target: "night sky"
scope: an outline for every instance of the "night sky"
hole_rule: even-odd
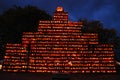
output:
[[[80,18],[85,18],[89,20],[99,20],[103,23],[104,27],[109,28],[115,28],[120,35],[119,29],[120,31],[120,22],[119,24],[120,20],[120,0],[0,0],[0,12],[1,14],[6,10],[14,6],[14,5],[24,7],[28,5],[36,6],[40,9],[42,9],[46,11],[51,15],[53,15],[53,13],[57,6],[63,6],[65,11],[67,11],[69,14],[69,19],[73,21],[77,21]]]

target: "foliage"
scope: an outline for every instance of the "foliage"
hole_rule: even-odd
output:
[[[115,55],[115,59],[119,61],[120,61],[120,36],[117,36],[117,33],[115,29],[110,29],[104,28],[101,22],[99,21],[89,21],[86,19],[80,19],[78,20],[83,22],[83,25],[82,32],[87,33],[98,33],[99,42],[102,43],[110,43],[114,45]]]
[[[4,39],[6,39],[3,41],[13,43],[20,42],[20,38],[22,34],[22,32],[33,31],[37,31],[38,23],[39,20],[51,20],[51,16],[43,10],[40,10],[36,7],[28,6],[23,8],[19,7],[15,7],[11,8],[5,12],[0,16],[0,32],[4,35]],[[16,36],[16,38],[12,38],[15,36]]]
[[[21,37],[23,32],[37,31],[38,23],[39,20],[50,20],[53,18],[50,15],[43,10],[38,9],[37,7],[29,6],[23,7],[25,8],[14,6],[15,7],[11,8],[6,11],[1,15],[0,16],[0,52],[3,52],[1,53],[0,54],[4,54],[5,44],[8,43],[21,43]],[[3,58],[3,55],[2,56]]]

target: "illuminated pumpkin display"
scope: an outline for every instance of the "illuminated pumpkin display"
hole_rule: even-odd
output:
[[[57,9],[55,10],[59,11],[63,11],[63,8],[61,7],[57,7]]]
[[[111,44],[100,44],[98,41],[98,34],[96,33],[82,33],[81,30],[82,26],[82,22],[73,22],[68,20],[68,13],[64,11],[62,7],[57,7],[56,11],[54,13],[53,20],[49,21],[39,21],[38,31],[36,32],[23,32],[22,40],[22,44],[7,44],[6,47],[6,51],[4,59],[3,70],[3,71],[8,72],[37,72],[56,73],[116,73],[116,70],[114,62],[114,54],[113,45]]]

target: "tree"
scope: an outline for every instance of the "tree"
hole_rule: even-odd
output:
[[[28,6],[23,8],[19,7],[18,7],[14,6],[16,7],[11,8],[5,12],[0,16],[0,23],[1,21],[0,25],[0,29],[3,34],[4,32],[5,37],[5,41],[8,42],[12,43],[16,42],[14,43],[18,42],[16,43],[20,42],[21,39],[20,39],[22,32],[33,31],[37,31],[38,23],[39,20],[51,20],[52,18],[50,15],[43,10],[41,10],[36,7]],[[16,36],[16,38],[13,38],[13,36]]]
[[[80,19],[78,20],[83,22],[83,25],[82,32],[87,33],[98,33],[99,38],[98,36],[98,38],[100,43],[110,43],[114,44],[115,58],[117,61],[120,61],[120,36],[117,36],[117,33],[115,29],[110,29],[104,28],[101,22],[99,21],[89,21],[86,19]]]
[[[21,43],[21,37],[23,32],[28,32],[37,31],[38,23],[39,20],[50,20],[53,18],[50,15],[43,10],[41,10],[36,7],[31,6],[27,6],[23,8],[15,6],[12,8],[11,8],[6,11],[1,15],[0,16],[0,41],[3,41],[1,42],[0,43],[0,52],[2,52],[2,55],[0,55],[1,56],[3,57],[5,52],[4,53],[5,49],[5,44],[8,43]]]

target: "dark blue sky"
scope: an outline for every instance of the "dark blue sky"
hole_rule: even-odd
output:
[[[75,21],[76,21],[80,18],[87,18],[89,20],[99,20],[103,23],[104,27],[111,28],[115,28],[118,32],[120,35],[119,29],[120,31],[120,22],[119,24],[120,20],[120,0],[0,0],[0,13],[1,13],[8,9],[9,8],[15,6],[13,5],[21,6],[23,7],[28,5],[37,6],[37,7],[46,11],[50,14],[52,15],[52,14],[56,8],[58,5],[59,7],[59,5],[64,7],[64,10],[68,12],[69,14],[69,16],[70,20]]]

